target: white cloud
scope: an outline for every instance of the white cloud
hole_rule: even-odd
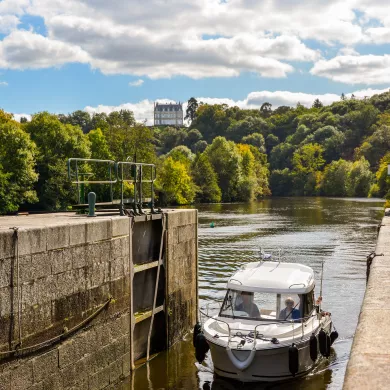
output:
[[[144,81],[145,80],[139,79],[138,80],[131,82],[129,82],[129,86],[134,87],[139,87],[143,85]]]
[[[309,72],[315,75],[328,78],[332,80],[349,84],[356,84],[375,85],[389,83],[390,81],[390,55],[377,56],[375,55],[368,55],[354,56],[349,55],[347,56],[338,56],[328,60],[319,60]]]
[[[31,117],[33,117],[29,114],[13,114],[14,119],[19,122],[20,122],[21,118],[23,117],[27,119],[29,121],[31,121]]]
[[[259,91],[251,92],[244,100],[235,100],[227,98],[219,98],[197,97],[197,101],[209,104],[226,104],[232,107],[237,106],[243,109],[258,109],[265,102],[271,103],[274,109],[283,105],[295,107],[298,102],[307,107],[311,107],[315,99],[319,99],[323,104],[327,105],[340,100],[340,95],[334,94],[311,94],[298,92],[282,91]],[[149,125],[153,125],[153,116],[154,102],[150,100],[143,100],[137,103],[127,103],[115,106],[100,105],[96,107],[87,106],[83,109],[91,114],[104,112],[108,114],[113,111],[118,111],[122,109],[130,110],[134,112],[135,119],[140,122],[145,122]],[[352,94],[357,98],[371,97],[371,96],[389,91],[389,88],[385,89],[372,89],[358,90],[345,95],[350,98]],[[173,101],[168,99],[158,99],[157,102],[162,103],[168,103]],[[184,102],[183,107],[184,113],[187,107],[187,102]]]
[[[8,83],[4,81],[0,81],[0,87],[4,87],[8,86]]]
[[[18,25],[20,23],[19,18],[14,15],[1,15],[0,13],[0,33],[5,34],[10,32],[15,29]]]
[[[0,68],[21,69],[33,69],[46,68],[54,66],[60,66],[65,63],[72,62],[88,62],[88,55],[81,48],[39,35],[31,31],[21,30],[15,30],[0,42]]]

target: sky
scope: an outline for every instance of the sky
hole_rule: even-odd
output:
[[[273,106],[302,104],[310,106],[317,97],[326,105],[340,98],[341,93],[363,97],[390,90],[390,15],[388,2],[380,0],[141,0],[0,0],[0,108],[12,113],[18,118],[46,110],[55,113],[68,113],[80,109],[90,112],[108,112],[123,108],[134,110],[136,120],[152,122],[154,102],[187,101],[191,96],[206,103],[225,103],[245,108],[259,108],[263,102],[270,102]]]

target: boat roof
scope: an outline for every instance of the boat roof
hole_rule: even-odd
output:
[[[310,267],[301,264],[293,263],[285,263],[266,261],[261,262],[253,262],[247,264],[232,275],[227,284],[228,289],[253,292],[263,292],[295,294],[305,294],[311,291],[315,287],[314,272]]]

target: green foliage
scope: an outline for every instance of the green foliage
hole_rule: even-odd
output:
[[[198,155],[195,161],[193,168],[193,175],[195,183],[199,189],[197,200],[201,202],[216,203],[221,201],[222,195],[221,190],[218,185],[218,178],[206,154],[202,153],[203,154]]]
[[[263,135],[259,133],[253,133],[253,134],[246,136],[242,138],[242,143],[251,145],[255,147],[262,153],[266,153],[265,142]]]
[[[340,159],[337,161],[333,161],[325,167],[323,177],[322,186],[322,194],[328,196],[348,196],[349,192],[349,181],[348,183],[349,171],[351,170],[352,164],[351,162]]]
[[[190,175],[188,167],[180,161],[175,161],[172,157],[168,157],[162,161],[156,183],[156,187],[162,192],[165,202],[169,204],[176,204],[180,205],[193,203],[197,190],[197,188]]]
[[[222,192],[222,197],[223,201],[234,201],[238,195],[238,184],[241,179],[241,169],[242,157],[237,149],[236,144],[232,141],[228,141],[223,137],[216,137],[211,144],[206,148],[205,152],[210,162],[218,177],[218,184]]]
[[[36,152],[36,146],[31,140],[28,134],[21,129],[19,125],[8,116],[4,115],[0,112],[0,214],[18,211],[20,205],[26,202],[34,203],[38,200],[35,191],[33,187],[38,178],[38,176],[34,169]]]
[[[349,173],[349,195],[352,196],[363,197],[367,197],[371,186],[373,181],[373,175],[370,169],[369,162],[363,158],[354,162],[351,169]]]
[[[69,157],[77,157],[86,158],[90,157],[90,143],[87,136],[85,136],[79,127],[68,124],[62,124],[56,115],[52,115],[46,112],[42,112],[33,116],[32,120],[25,125],[25,128],[38,148],[37,161],[37,170],[39,178],[36,184],[36,189],[39,199],[38,207],[42,209],[53,210],[65,209],[69,205],[75,203],[75,189],[68,179],[66,167],[66,162]]]
[[[188,104],[187,106],[185,120],[188,120],[192,122],[195,118],[196,116],[196,112],[199,105],[198,104],[197,100],[193,97],[188,100]]]
[[[292,195],[293,183],[293,177],[292,173],[288,167],[283,169],[276,169],[271,172],[270,179],[270,184],[272,191],[272,196],[287,196]]]
[[[322,156],[323,152],[323,148],[318,144],[313,144],[309,143],[299,148],[293,155],[293,162],[294,170],[301,173],[309,173],[317,171],[322,167],[325,161]]]

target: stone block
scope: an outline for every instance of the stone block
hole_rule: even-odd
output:
[[[48,253],[49,252],[43,252],[41,253],[33,254],[31,257],[31,279],[35,280],[44,277],[51,275],[51,266],[50,257]]]
[[[3,317],[8,316],[11,312],[11,288],[9,287],[2,287],[4,288],[0,288],[0,318]]]
[[[109,262],[111,259],[111,242],[109,241],[103,241],[105,242],[100,242],[89,244],[86,248],[86,254],[87,264],[88,266],[92,266],[96,264],[97,263],[105,262]]]
[[[34,382],[40,382],[44,380],[49,376],[57,372],[59,365],[59,360],[58,354],[59,356],[58,348],[51,351],[43,354],[33,359],[33,368]]]
[[[71,252],[72,264],[73,269],[81,268],[86,266],[87,264],[87,260],[86,245],[79,245],[81,246],[76,246],[69,248],[70,252]]]
[[[120,257],[128,257],[129,253],[129,242],[128,237],[122,237],[111,240],[111,257],[112,259]]]
[[[0,288],[8,286],[12,285],[11,284],[11,271],[13,260],[10,258],[2,258],[4,259],[0,259]]]
[[[11,371],[11,390],[25,390],[33,385],[33,367],[32,362],[24,362]]]
[[[9,257],[13,257],[15,253],[14,243],[14,239],[13,237],[14,233],[11,229],[6,231],[1,231],[0,234],[0,259],[8,258]]]
[[[126,217],[120,217],[116,218],[112,218],[112,237],[122,236],[129,235],[129,232],[130,218]]]
[[[69,339],[68,339],[58,347],[58,365],[60,369],[62,369],[66,367],[75,362],[75,356],[74,356],[76,348],[73,342],[73,340]]]
[[[110,239],[112,235],[111,220],[104,219],[95,221],[87,222],[86,225],[86,242],[93,242],[105,240]]]
[[[196,231],[197,225],[195,224],[190,224],[192,225],[187,225],[183,226],[179,229],[178,230],[178,242],[188,241],[193,240],[196,236]]]
[[[128,258],[114,258],[110,263],[110,281],[112,281],[123,277],[125,272],[125,265],[129,263],[129,262]],[[127,265],[126,269],[130,268]]]
[[[63,382],[62,377],[58,371],[56,374],[51,375],[43,381],[43,390],[63,390]]]
[[[122,358],[119,359],[110,364],[110,384],[114,384],[115,383],[121,378],[123,371],[122,372],[123,367],[123,363]]]
[[[47,250],[50,250],[64,248],[69,246],[70,238],[70,227],[67,223],[66,225],[61,225],[49,227],[47,229]]]
[[[76,245],[85,244],[86,242],[86,224],[84,223],[82,224],[74,224],[70,225],[69,236],[69,245],[72,246]]]
[[[100,390],[105,388],[109,385],[110,381],[110,368],[111,367],[107,366],[89,377],[89,390]]]
[[[22,305],[23,307],[30,306],[34,305],[38,303],[38,287],[37,283],[33,282],[31,282],[22,286],[21,285],[22,291],[21,297],[22,301]]]
[[[22,256],[27,254],[31,254],[46,251],[47,245],[47,232],[46,228],[36,228],[38,229],[19,230],[19,240],[18,238],[19,246],[19,255]]]
[[[73,273],[72,271],[68,271],[56,275],[55,277],[56,289],[56,299],[57,299],[68,296],[68,295],[72,295],[74,291],[74,286]]]
[[[63,384],[64,389],[69,389],[73,387],[80,389],[88,389],[88,375],[87,368],[85,364],[85,359],[76,361],[72,364],[66,367],[60,371],[62,376]]]
[[[123,376],[126,377],[130,375],[131,366],[130,359],[130,352],[128,352],[123,356],[122,360],[123,364],[122,370],[123,372]]]
[[[11,375],[10,371],[6,371],[8,372],[0,373],[0,390],[10,390],[11,386]]]

